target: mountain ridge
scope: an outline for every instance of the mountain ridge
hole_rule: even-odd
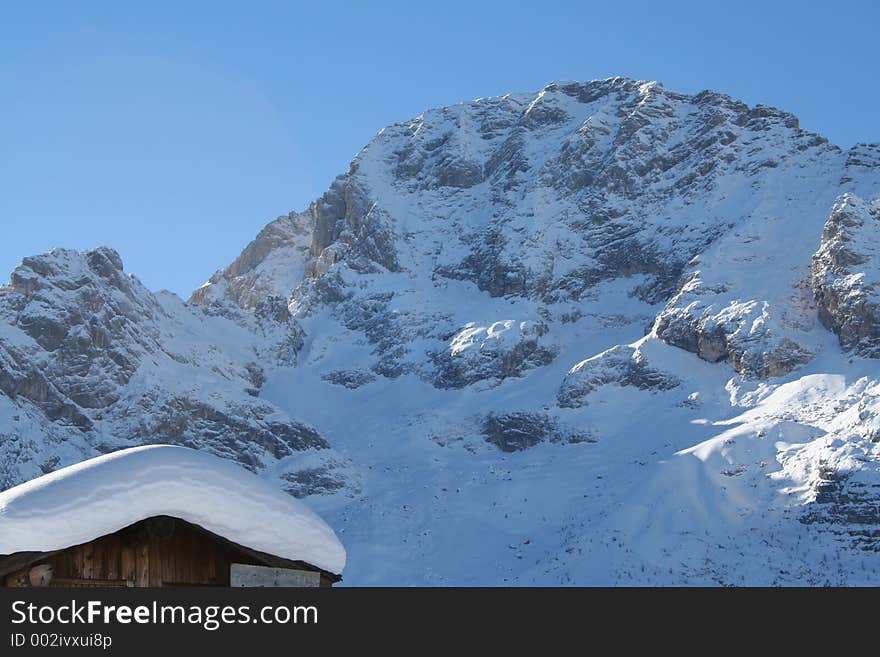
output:
[[[380,130],[317,201],[269,223],[229,266],[218,271],[184,303],[168,295],[154,295],[124,277],[118,256],[105,249],[47,254],[20,268],[0,294],[0,463],[5,485],[114,447],[160,440],[199,447],[243,463],[321,510],[349,550],[346,581],[355,584],[876,584],[878,443],[876,256],[870,243],[880,234],[874,199],[880,196],[880,144],[860,144],[845,150],[800,127],[795,115],[707,90],[690,96],[624,77],[549,84],[538,92],[486,98],[432,110]],[[116,308],[98,323],[73,311],[94,296],[95,312]],[[27,383],[46,370],[46,385]]]

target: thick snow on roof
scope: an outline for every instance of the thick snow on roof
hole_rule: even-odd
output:
[[[243,546],[293,560],[300,560],[334,573],[342,573],[346,559],[345,550],[331,528],[302,503],[237,465],[212,455],[183,447],[157,445],[122,450],[85,461],[40,477],[0,493],[0,555],[22,551],[50,551],[77,545],[114,532],[142,519],[159,515],[173,516],[192,523]]]

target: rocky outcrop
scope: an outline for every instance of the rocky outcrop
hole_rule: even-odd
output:
[[[344,258],[349,266],[362,273],[374,272],[380,267],[390,271],[398,271],[400,266],[397,260],[396,243],[392,223],[386,210],[376,201],[371,198],[369,190],[355,174],[358,167],[356,160],[349,175],[339,176],[324,195],[310,206],[308,211],[315,225],[310,251],[312,257],[306,264],[306,275],[312,277],[323,276],[334,263]]]
[[[814,444],[803,448],[812,450],[808,493],[811,502],[798,517],[801,522],[820,532],[824,532],[860,551],[880,552],[880,441],[880,390],[876,382],[863,379],[855,384],[858,391],[844,401],[837,403],[835,409],[836,416],[828,434]],[[854,208],[838,207],[842,213]],[[803,466],[803,458],[798,465]]]
[[[121,259],[113,249],[99,248],[82,254],[74,251],[58,250],[46,255],[25,258],[12,275],[9,285],[0,289],[0,317],[17,331],[8,339],[0,341],[0,352],[4,365],[0,379],[0,389],[13,399],[23,398],[40,407],[50,419],[70,422],[84,431],[93,426],[86,409],[104,409],[116,402],[145,356],[161,349],[157,323],[167,318],[160,305],[136,280],[123,273]]]
[[[864,551],[880,552],[880,507],[876,504],[880,493],[880,484],[873,481],[865,481],[846,472],[840,472],[832,467],[820,468],[820,475],[813,488],[815,496],[814,504],[798,519],[804,524],[813,525],[839,536],[844,536],[853,547]]]
[[[434,384],[442,388],[461,388],[480,381],[500,382],[507,378],[522,376],[527,370],[546,365],[552,361],[558,351],[553,345],[541,344],[548,331],[548,326],[542,322],[504,320],[483,324],[472,322],[464,326],[452,336],[447,349],[433,354],[432,359],[437,369],[433,379]]]
[[[667,343],[694,353],[709,362],[729,361],[735,370],[741,373],[760,378],[783,376],[811,359],[813,353],[782,333],[772,331],[772,321],[766,321],[771,309],[754,301],[745,303],[735,302],[721,309],[695,302],[682,307],[676,297],[657,318],[654,328],[656,335]]]
[[[558,419],[544,413],[523,411],[487,415],[483,420],[481,429],[484,440],[504,452],[513,452],[525,450],[544,442],[579,444],[598,442],[592,434],[582,431],[575,430],[560,423]]]
[[[292,213],[282,216],[265,226],[256,237],[228,267],[215,273],[205,284],[192,293],[188,302],[199,305],[204,305],[227,298],[243,309],[253,311],[266,297],[273,296],[287,298],[293,289],[302,279],[310,253],[314,228],[313,217],[308,213]]]
[[[839,184],[845,188],[849,188],[853,192],[858,193],[863,189],[869,189],[870,185],[865,183],[873,182],[880,178],[880,143],[859,143],[850,148],[847,153],[844,171]]]
[[[125,436],[136,442],[145,441],[166,444],[176,444],[199,449],[205,449],[257,471],[269,464],[268,459],[280,460],[301,451],[330,448],[328,444],[314,428],[293,420],[279,421],[271,418],[278,410],[266,403],[251,402],[241,403],[234,401],[219,405],[186,396],[177,396],[154,405],[149,405],[151,398],[142,399],[140,405],[143,416]]]
[[[847,194],[839,198],[833,207],[822,235],[820,247],[813,257],[812,268],[812,287],[822,323],[837,334],[842,348],[847,351],[854,350],[861,355],[876,358],[880,357],[880,252],[877,247],[880,236],[880,200],[866,201],[854,195]]]
[[[342,386],[349,389],[357,389],[375,380],[376,376],[372,373],[368,371],[358,370],[333,370],[322,375],[322,379],[334,385]]]
[[[589,395],[600,387],[612,384],[622,386],[632,386],[641,390],[652,391],[668,390],[679,386],[681,382],[676,376],[651,366],[645,354],[639,349],[632,346],[619,345],[577,364],[569,371],[559,389],[557,399],[560,406],[574,408],[587,404]]]

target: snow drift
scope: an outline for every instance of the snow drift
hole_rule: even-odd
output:
[[[58,470],[0,493],[0,555],[23,551],[52,551],[84,543],[150,517],[164,515],[180,518],[244,546],[288,559],[302,561],[340,575],[346,562],[345,550],[330,527],[302,503],[229,461],[191,449],[166,445],[155,445],[121,450]]]

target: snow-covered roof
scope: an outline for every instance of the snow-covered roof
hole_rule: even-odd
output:
[[[55,471],[0,493],[0,555],[23,551],[52,551],[80,544],[114,532],[135,522],[158,515],[177,517],[246,547],[288,559],[302,561],[339,575],[345,566],[346,552],[332,529],[304,504],[232,462],[192,449],[167,445],[156,445],[121,450]]]

